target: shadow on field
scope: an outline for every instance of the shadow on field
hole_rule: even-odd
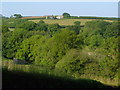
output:
[[[106,86],[102,84],[101,83],[94,80],[84,79],[75,80],[61,77],[54,76],[42,74],[35,74],[22,72],[14,71],[10,71],[3,69],[3,78],[2,82],[3,80],[2,86],[3,84],[3,90],[5,89],[12,88],[16,89],[19,88],[23,89],[28,88],[113,88],[109,86]]]

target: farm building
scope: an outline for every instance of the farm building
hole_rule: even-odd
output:
[[[61,16],[56,16],[57,19],[63,19],[63,18],[62,14]]]
[[[63,16],[62,15],[56,16],[51,15],[47,15],[46,18],[47,19],[63,19]]]
[[[55,19],[56,17],[52,15],[46,15],[46,17],[45,15],[46,19]]]

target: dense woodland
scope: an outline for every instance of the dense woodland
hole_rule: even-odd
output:
[[[102,20],[90,21],[86,23],[84,27],[81,27],[79,21],[74,22],[74,25],[65,26],[61,26],[58,24],[47,24],[43,21],[42,20],[37,23],[30,21],[22,19],[12,18],[3,18],[2,23],[2,54],[4,58],[12,59],[15,58],[22,60],[25,60],[28,64],[32,64],[47,67],[51,69],[52,70],[63,72],[68,74],[74,77],[79,77],[83,75],[90,76],[98,76],[108,78],[111,80],[117,79],[118,73],[118,47],[119,43],[118,40],[120,37],[118,31],[119,24],[117,21],[111,22],[107,22]],[[14,28],[14,31],[10,31],[10,28]]]

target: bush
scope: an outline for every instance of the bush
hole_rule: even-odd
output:
[[[36,23],[35,23],[31,21],[28,21],[23,23],[19,25],[18,24],[16,28],[21,28],[25,29],[29,31],[34,30],[36,26]]]
[[[82,53],[78,50],[74,49],[70,49],[72,50],[69,50],[67,54],[58,62],[57,63],[55,67],[56,70],[59,70],[63,72],[71,73],[72,74],[78,72],[76,73],[83,74],[84,72],[85,63],[86,64],[92,62],[92,60],[87,54],[83,53]]]

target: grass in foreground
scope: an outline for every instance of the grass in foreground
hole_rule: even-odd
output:
[[[8,71],[8,70],[4,68],[3,71],[3,90],[5,89],[12,88],[16,89],[21,88],[21,89],[28,88],[112,88],[114,87],[104,85],[101,83],[97,81],[88,79],[72,79],[60,77],[50,75],[42,74],[34,73],[30,73],[19,71]]]
[[[3,72],[6,71],[8,71],[4,73],[4,74],[6,73],[5,78],[4,76],[5,81],[7,77],[10,78],[13,76],[11,75],[12,73],[14,77],[14,75],[16,76],[18,75],[18,78],[19,76],[20,75],[23,76],[26,75],[27,78],[27,75],[30,76],[34,75],[36,77],[40,75],[40,77],[44,75],[47,76],[45,75],[50,76],[52,76],[52,78],[56,77],[61,78],[67,80],[72,80],[70,79],[74,80],[72,79],[77,80],[93,80],[97,82],[97,81],[100,82],[105,86],[108,86],[106,85],[113,87],[118,87],[118,83],[116,81],[114,82],[115,81],[110,81],[110,82],[114,84],[115,83],[117,84],[113,85],[109,83],[108,85],[108,82],[109,80],[104,79],[103,81],[103,78],[95,77],[96,76],[90,77],[88,75],[88,78],[85,74],[85,76],[79,76],[81,77],[76,79],[74,78],[70,75],[65,74],[67,73],[62,73],[58,71],[50,70],[49,68],[35,65],[28,65],[14,64],[12,60],[7,59],[3,59],[2,63],[2,67],[6,69],[4,70],[3,68]],[[18,83],[19,82],[19,78],[18,79]],[[6,82],[7,83],[9,81],[6,81]],[[10,77],[9,75],[10,72]],[[8,76],[6,76],[7,75],[8,73]],[[20,72],[20,74],[18,73]],[[18,74],[16,75],[14,74]],[[106,80],[107,82],[105,82]],[[22,74],[21,73],[22,71]],[[23,73],[26,73],[24,74]],[[12,82],[12,79],[11,80]]]

